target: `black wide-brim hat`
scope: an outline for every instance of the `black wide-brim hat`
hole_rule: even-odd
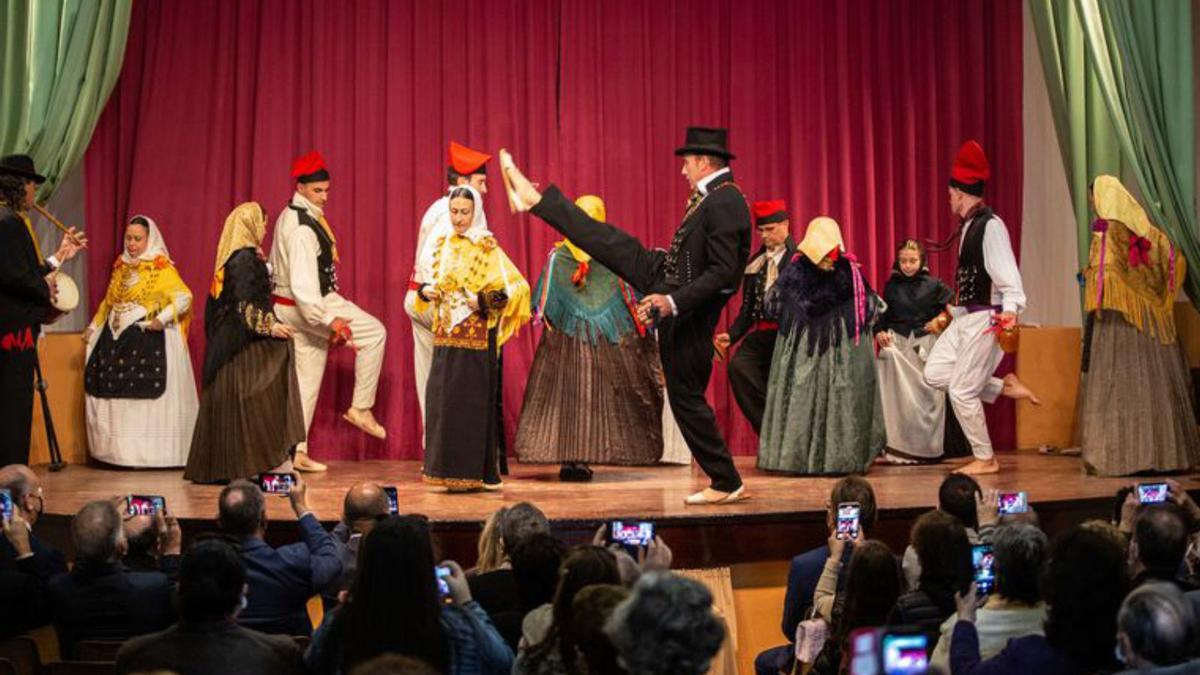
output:
[[[699,127],[688,127],[686,132],[685,145],[675,150],[675,156],[692,155],[709,155],[721,157],[727,160],[735,159],[735,155],[728,150],[727,143],[727,129],[721,128]]]
[[[33,181],[38,184],[42,184],[46,181],[46,177],[36,172],[33,159],[29,155],[16,154],[0,157],[0,175],[16,175]]]

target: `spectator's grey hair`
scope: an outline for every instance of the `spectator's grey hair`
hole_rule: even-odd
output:
[[[707,672],[725,637],[725,624],[713,614],[712,594],[701,583],[666,572],[644,574],[635,585],[631,596],[616,607],[605,629],[618,653],[622,664],[629,675],[702,675]]]
[[[118,555],[118,548],[122,533],[122,519],[116,507],[110,500],[91,501],[84,505],[72,520],[71,533],[77,563],[103,563],[116,561]]]
[[[1126,635],[1131,649],[1138,657],[1157,666],[1168,666],[1184,662],[1193,654],[1197,645],[1196,616],[1190,600],[1173,584],[1165,582],[1150,582],[1135,589],[1127,596],[1118,613],[1118,630]]]

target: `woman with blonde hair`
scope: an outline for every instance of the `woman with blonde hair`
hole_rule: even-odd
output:
[[[508,511],[508,507],[502,507],[489,515],[485,522],[478,541],[476,566],[470,572],[475,575],[487,573],[503,567],[508,563],[508,554],[505,549],[501,535],[501,524]]]

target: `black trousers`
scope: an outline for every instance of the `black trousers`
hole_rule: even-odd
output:
[[[658,324],[659,349],[672,411],[691,453],[710,480],[713,489],[731,493],[743,484],[716,422],[716,415],[704,396],[712,371],[713,346],[712,341],[721,306],[714,311],[698,310],[683,318],[667,317]],[[671,290],[665,286],[662,269],[664,252],[648,250],[634,237],[611,225],[593,220],[552,185],[545,192],[541,201],[532,211],[579,247],[642,293],[664,293]]]
[[[12,464],[28,464],[33,413],[35,354],[32,349],[7,351],[0,349],[0,467]]]
[[[775,346],[777,330],[755,330],[744,337],[729,363],[728,374],[732,391],[737,404],[756,432],[760,435],[766,402],[768,377]]]

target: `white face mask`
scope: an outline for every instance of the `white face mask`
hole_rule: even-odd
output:
[[[235,616],[239,614],[246,609],[248,605],[248,601],[246,595],[243,593],[240,597],[238,610],[235,612]]]

